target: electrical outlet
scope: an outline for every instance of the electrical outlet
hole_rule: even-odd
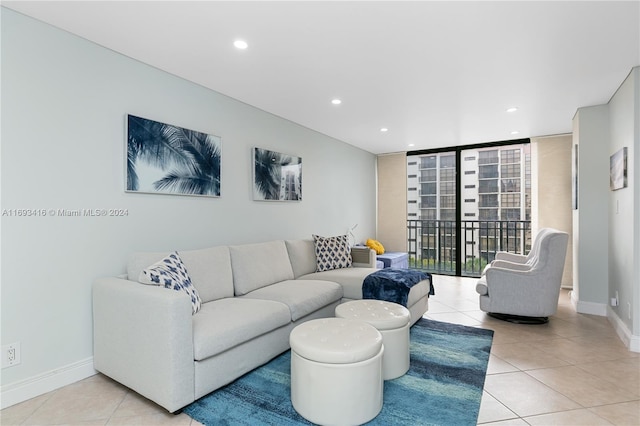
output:
[[[615,307],[619,305],[619,298],[618,291],[615,292],[615,297],[613,298],[611,298],[610,302],[612,307]]]
[[[4,368],[20,364],[21,361],[20,344],[19,342],[14,343],[2,346],[2,368]]]

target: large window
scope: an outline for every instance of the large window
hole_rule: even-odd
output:
[[[473,147],[461,147],[449,151],[408,153],[407,162],[409,187],[418,187],[418,191],[408,191],[409,206],[409,250],[414,258],[413,266],[427,269],[442,273],[459,273],[463,275],[477,275],[482,266],[493,259],[496,251],[515,246],[522,246],[531,238],[525,235],[529,230],[530,208],[530,154],[528,140],[515,143],[478,145]],[[465,273],[470,263],[471,273]],[[419,175],[419,183],[414,181]]]

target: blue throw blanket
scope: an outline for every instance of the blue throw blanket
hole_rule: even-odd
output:
[[[430,283],[429,295],[435,295],[431,274],[417,270],[409,269],[386,268],[377,271],[367,276],[363,283],[363,299],[376,299],[400,304],[406,307],[410,289],[416,284],[423,280],[428,279]]]

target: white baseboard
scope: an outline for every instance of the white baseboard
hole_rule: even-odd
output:
[[[613,309],[609,307],[607,316],[610,323],[611,323],[619,337],[631,352],[640,352],[640,336],[633,335],[627,326],[618,316]]]
[[[601,316],[608,316],[607,304],[581,301],[575,298],[575,292],[571,291],[570,293],[571,301],[577,312],[585,314]]]
[[[5,385],[0,388],[0,408],[2,409],[16,404],[57,389],[94,375],[98,373],[93,367],[93,356],[86,359],[21,381],[12,383]]]

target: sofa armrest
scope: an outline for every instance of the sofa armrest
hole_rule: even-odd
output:
[[[357,267],[376,268],[376,252],[368,247],[364,246],[351,247],[351,253],[353,261],[352,266]]]
[[[93,286],[94,368],[173,412],[194,401],[195,389],[193,344],[192,333],[192,310],[190,301],[184,292],[173,291],[113,277],[96,279]]]

